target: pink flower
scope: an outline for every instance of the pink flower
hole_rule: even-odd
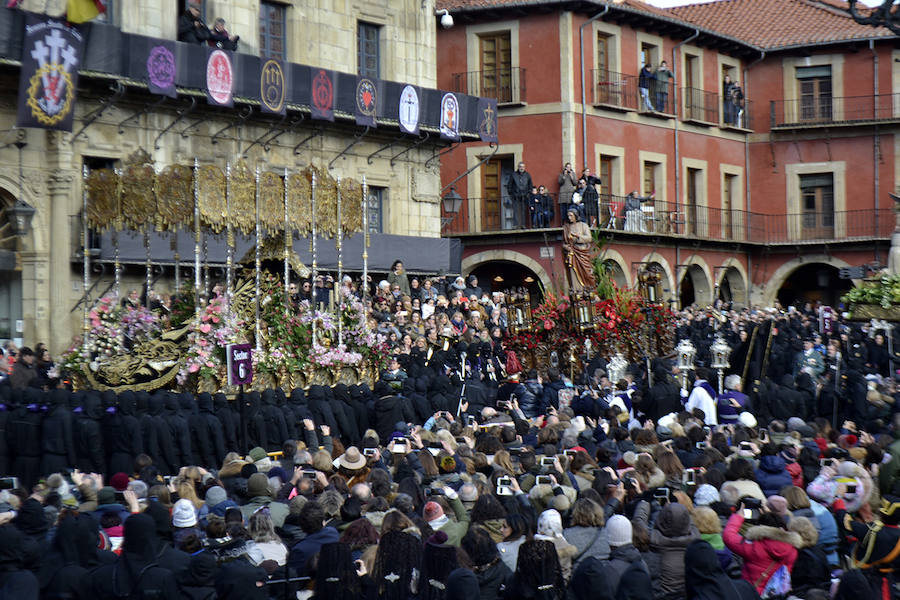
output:
[[[206,323],[200,325],[199,330],[203,333],[205,334],[210,332],[212,328],[210,324]]]
[[[206,364],[206,366],[210,368],[214,368],[215,365],[214,364],[212,361],[207,361]]]
[[[188,371],[191,373],[196,373],[199,369],[200,368],[198,364],[194,363],[192,363],[189,367]]]

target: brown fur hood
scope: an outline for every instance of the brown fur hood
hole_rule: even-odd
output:
[[[803,540],[799,534],[791,531],[787,531],[776,527],[757,525],[749,528],[744,537],[750,541],[758,541],[768,539],[783,542],[788,544],[799,550],[803,547]]]

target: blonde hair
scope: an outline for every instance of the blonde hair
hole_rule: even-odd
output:
[[[692,517],[694,522],[701,534],[714,534],[722,532],[721,523],[716,512],[712,509],[708,507],[695,507],[692,513]]]

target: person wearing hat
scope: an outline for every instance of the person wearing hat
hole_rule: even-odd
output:
[[[900,497],[885,494],[882,498],[877,520],[863,522],[855,519],[847,510],[843,498],[837,498],[832,505],[837,522],[847,536],[859,540],[852,547],[850,553],[853,567],[861,570],[867,574],[874,588],[880,590],[886,585],[889,590],[900,570]]]
[[[355,446],[350,446],[338,459],[338,467],[340,474],[347,478],[349,488],[358,483],[364,483],[369,471],[367,467],[367,457]]]
[[[456,547],[460,546],[462,538],[468,530],[470,522],[470,518],[456,491],[446,485],[443,489],[444,495],[455,513],[456,521],[451,520],[445,513],[441,505],[434,501],[427,502],[423,509],[423,518],[434,531],[442,531],[447,534],[447,544]]]
[[[574,572],[571,584],[571,588],[577,600],[592,600],[598,597],[598,592],[608,590],[608,597],[653,598],[651,580],[648,568],[640,552],[632,543],[632,523],[624,515],[613,515],[607,522],[605,527],[610,548],[609,561],[596,557],[591,557],[582,561]],[[624,586],[631,590],[643,590],[644,593],[626,596]]]
[[[806,337],[803,343],[803,351],[798,354],[794,366],[794,375],[795,377],[802,372],[808,373],[814,381],[823,373],[825,368],[823,355],[814,349],[814,340],[810,337]]]
[[[197,512],[192,502],[188,499],[182,498],[177,501],[174,506],[172,512],[173,541],[176,546],[180,548],[183,542],[187,541],[188,537],[193,535],[199,538],[203,537],[202,533],[198,526]]]
[[[281,527],[289,513],[289,509],[287,505],[273,500],[271,492],[268,485],[268,479],[264,473],[254,473],[249,477],[247,485],[247,494],[250,498],[248,502],[241,507],[241,512],[245,521],[258,509],[265,506],[269,509],[272,520],[275,527]]]
[[[179,18],[178,29],[178,41],[193,44],[200,44],[210,39],[210,32],[202,17],[202,3],[198,0],[190,0],[187,4],[187,8]]]
[[[254,464],[259,472],[267,472],[273,465],[271,460],[264,449],[261,447],[253,447],[248,454],[247,459]]]

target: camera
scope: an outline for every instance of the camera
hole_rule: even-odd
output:
[[[397,454],[402,454],[406,453],[408,446],[408,440],[404,438],[395,438],[392,449],[392,453]]]
[[[660,505],[666,505],[670,500],[670,492],[669,488],[661,487],[654,490],[653,497]]]
[[[551,456],[542,456],[540,460],[540,466],[545,467],[550,466],[550,467],[554,466],[555,461],[555,457]]]
[[[820,459],[820,467],[832,467],[834,464],[834,460],[830,458],[822,458],[824,459]]]
[[[683,474],[683,483],[686,485],[696,485],[696,469],[686,469]]]
[[[509,496],[513,495],[511,488],[511,478],[507,476],[502,476],[497,479],[496,492],[497,496]]]
[[[550,476],[544,475],[539,475],[536,477],[535,484],[538,485],[544,484],[551,485],[552,485],[552,480]]]
[[[425,488],[424,492],[426,496],[440,496],[444,495],[444,493],[443,489],[437,488]]]
[[[697,449],[701,450],[705,450],[709,447],[708,442],[702,441],[701,442],[697,442],[695,445]]]
[[[375,456],[377,452],[377,448],[363,448],[363,455],[368,457],[369,456]]]

